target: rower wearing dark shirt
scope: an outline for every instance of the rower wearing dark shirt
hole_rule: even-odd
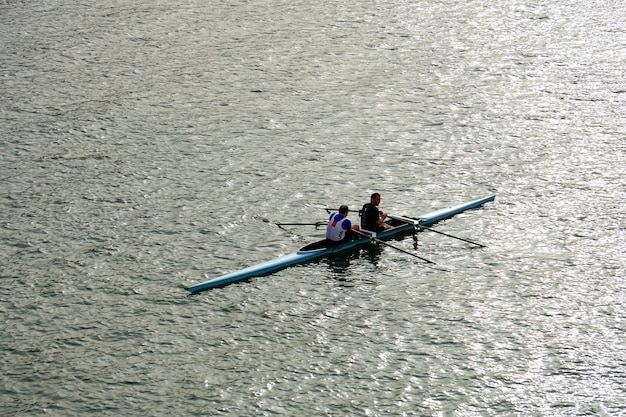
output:
[[[380,203],[381,197],[379,193],[373,193],[370,199],[370,203],[367,203],[363,206],[361,216],[361,229],[377,233],[392,227],[384,221],[387,216],[384,212],[377,207]]]

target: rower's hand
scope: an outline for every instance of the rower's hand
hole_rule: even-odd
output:
[[[383,221],[387,216],[387,214],[382,211],[380,211],[380,217]]]

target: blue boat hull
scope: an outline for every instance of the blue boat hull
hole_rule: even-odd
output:
[[[303,248],[297,252],[289,254],[220,276],[204,282],[187,287],[190,294],[213,288],[221,287],[253,277],[264,276],[288,267],[308,262],[343,251],[353,249],[371,242],[370,238],[362,238],[341,245],[329,248],[322,247],[308,250],[306,248],[315,248],[315,243]],[[495,199],[495,194],[487,197],[465,203],[460,205],[423,214],[416,217],[421,225],[428,226],[449,218],[465,211],[479,207]],[[413,224],[404,224],[377,234],[377,239],[386,240],[414,232],[415,228]]]

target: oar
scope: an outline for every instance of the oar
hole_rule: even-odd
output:
[[[459,237],[448,234],[428,227],[420,225],[417,227],[433,232],[462,241],[481,247],[486,248],[487,246],[483,244]]]
[[[397,220],[402,221],[409,224],[413,224],[417,228],[420,230],[427,230],[436,233],[462,241],[482,247],[488,247],[480,243],[445,233],[431,228],[423,225],[419,224],[419,219],[408,218],[400,216],[390,215],[387,216],[391,218]]]
[[[319,222],[311,223],[275,223],[278,227],[287,226],[315,226],[317,230],[317,228],[323,225],[325,225],[328,223],[325,221],[317,221]]]
[[[329,213],[333,211],[338,211],[338,209],[332,208],[324,208],[322,209],[326,210],[328,214]],[[349,210],[349,212],[357,213],[361,214],[361,210],[360,209],[358,210]]]
[[[267,223],[273,223],[282,229],[283,227],[281,226],[315,226],[316,230],[319,227],[327,224],[327,221],[319,221],[312,223],[282,223],[270,221],[270,220],[266,218],[262,218],[263,221]]]
[[[368,238],[373,241],[379,244],[390,247],[404,253],[424,261],[431,264],[435,264],[436,263],[428,259],[418,256],[413,253],[387,243],[379,239],[374,236],[364,233],[360,231],[352,230],[355,232],[363,236]]]

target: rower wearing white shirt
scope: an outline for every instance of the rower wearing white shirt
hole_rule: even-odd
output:
[[[326,241],[329,246],[333,246],[353,240],[355,237],[353,230],[359,231],[359,225],[352,225],[351,221],[347,218],[349,211],[348,206],[342,204],[337,212],[331,213],[327,226],[326,237]]]

